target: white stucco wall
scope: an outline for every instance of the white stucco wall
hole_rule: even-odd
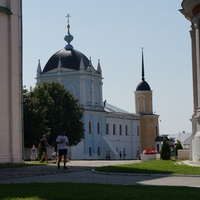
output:
[[[22,55],[21,14],[21,0],[1,0],[0,5],[9,9],[12,13],[11,15],[4,13],[0,12],[0,22],[1,26],[0,31],[0,67],[1,71],[0,76],[0,141],[0,163],[17,163],[22,162],[23,145],[22,128],[22,59]]]
[[[120,150],[121,151],[122,155],[125,148],[126,155],[125,159],[136,159],[136,153],[138,149],[140,152],[140,135],[137,134],[137,126],[140,126],[140,121],[136,119],[134,119],[134,117],[125,118],[123,115],[119,116],[112,114],[113,115],[106,118],[106,123],[109,124],[109,134],[106,134],[106,138],[107,138],[114,148],[117,154],[119,155]],[[113,124],[117,125],[116,126],[116,131],[115,129],[116,134],[114,136],[113,133]],[[121,124],[122,126],[122,135],[120,135],[120,133],[119,128]],[[127,136],[125,130],[126,124],[128,128],[128,131]]]

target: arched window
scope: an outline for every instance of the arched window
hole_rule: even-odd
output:
[[[152,98],[149,98],[149,113],[152,113]]]
[[[87,84],[86,95],[86,100],[87,104],[91,104],[92,102],[92,92],[91,88],[89,84]]]
[[[75,98],[75,89],[71,83],[67,89],[67,90],[71,92],[71,93]]]
[[[100,134],[100,122],[97,122],[97,133]]]
[[[146,113],[146,100],[144,96],[143,99],[143,112]]]
[[[155,126],[156,132],[156,136],[158,136],[158,126],[157,125]]]
[[[95,84],[95,94],[94,98],[95,104],[99,105],[100,103],[100,92],[98,91],[100,91],[98,86],[99,85]]]
[[[137,97],[137,113],[139,113],[140,112],[139,107],[139,97]]]
[[[92,132],[92,123],[93,122],[89,121],[89,131],[90,135]]]

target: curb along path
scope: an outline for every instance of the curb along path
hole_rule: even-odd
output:
[[[56,165],[41,166],[37,166],[21,168],[14,168],[0,169],[0,183],[34,183],[32,182],[49,183],[63,182],[74,183],[88,183],[111,184],[134,185],[134,184],[165,186],[181,186],[196,187],[200,187],[200,176],[185,176],[177,175],[179,176],[161,175],[148,175],[136,174],[132,175],[120,174],[96,173],[92,173],[91,170],[96,167],[112,165],[117,165],[121,164],[130,163],[141,162],[139,161],[125,161],[72,161],[69,163],[67,163],[69,170],[63,170],[61,164],[61,169],[58,170]]]

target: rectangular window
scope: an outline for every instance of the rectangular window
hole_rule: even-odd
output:
[[[98,147],[98,156],[100,156],[100,147]]]
[[[125,128],[125,134],[128,135],[128,125],[126,125]]]
[[[140,134],[140,130],[138,125],[137,127],[137,136],[141,135]]]
[[[100,123],[98,121],[97,126],[97,133],[100,134]]]
[[[158,126],[156,124],[156,136],[158,136]]]
[[[91,134],[92,133],[91,130],[91,121],[89,121],[89,133]]]
[[[116,126],[117,125],[113,124],[113,135],[116,135]]]
[[[92,149],[93,148],[89,147],[89,156],[92,156]]]
[[[106,124],[106,134],[109,135],[109,124]]]
[[[119,125],[119,135],[122,135],[122,125]]]

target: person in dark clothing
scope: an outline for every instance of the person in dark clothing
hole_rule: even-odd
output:
[[[41,158],[40,161],[41,162],[43,162],[44,159],[47,163],[48,162],[47,159],[47,154],[46,153],[47,149],[46,148],[47,146],[51,148],[51,147],[48,143],[46,137],[45,133],[42,137],[42,138],[39,143],[38,147],[38,151],[40,147],[42,149],[42,153],[43,153]]]

